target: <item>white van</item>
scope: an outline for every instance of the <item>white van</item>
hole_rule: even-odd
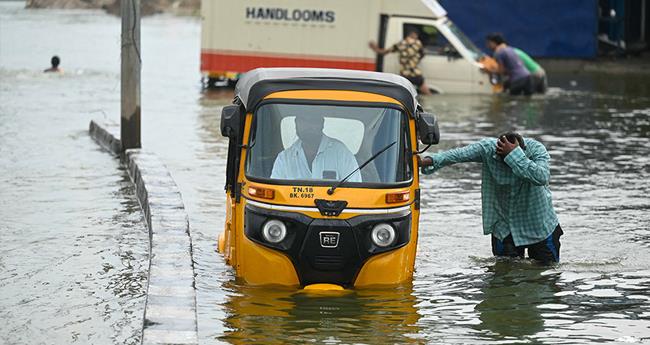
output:
[[[327,0],[202,0],[202,9],[201,71],[211,85],[220,80],[236,80],[240,74],[259,67],[311,67],[352,69],[400,73],[397,53],[378,57],[368,46],[369,41],[377,41],[380,47],[389,47],[403,39],[408,28],[412,27],[418,30],[425,49],[425,55],[420,63],[427,85],[436,93],[491,93],[497,88],[490,83],[490,76],[480,70],[487,58],[449,19],[445,10],[434,0]]]

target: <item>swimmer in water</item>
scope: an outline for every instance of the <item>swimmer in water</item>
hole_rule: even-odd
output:
[[[60,62],[60,58],[56,55],[51,58],[51,67],[47,69],[44,70],[45,73],[63,73],[63,71],[60,67],[59,69]]]

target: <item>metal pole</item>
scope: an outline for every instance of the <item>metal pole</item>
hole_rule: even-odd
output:
[[[642,0],[641,2],[642,6],[641,11],[641,37],[640,41],[645,42],[646,38],[646,10],[647,0]]]
[[[141,127],[140,123],[141,113],[141,96],[140,83],[141,67],[140,44],[140,0],[120,0],[121,4],[122,29],[121,34],[121,135],[122,150],[141,147]]]

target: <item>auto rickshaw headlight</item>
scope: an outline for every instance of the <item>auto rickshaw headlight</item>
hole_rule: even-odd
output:
[[[285,239],[287,233],[285,224],[282,221],[273,219],[268,221],[263,225],[262,234],[265,240],[270,243],[278,243]]]
[[[376,245],[380,247],[387,247],[391,245],[395,240],[396,234],[394,228],[390,225],[386,223],[381,223],[374,226],[371,232],[371,236],[372,242]]]

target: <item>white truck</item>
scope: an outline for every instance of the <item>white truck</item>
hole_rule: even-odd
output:
[[[381,47],[389,47],[403,39],[409,27],[416,29],[424,45],[425,55],[419,63],[427,84],[435,93],[491,93],[498,88],[490,83],[490,75],[481,71],[482,66],[493,64],[493,60],[485,56],[449,19],[445,10],[434,0],[202,0],[201,70],[209,87],[220,81],[235,81],[240,74],[258,67],[311,67],[353,69],[399,73],[398,54],[378,56],[369,48],[368,43],[374,40]]]

